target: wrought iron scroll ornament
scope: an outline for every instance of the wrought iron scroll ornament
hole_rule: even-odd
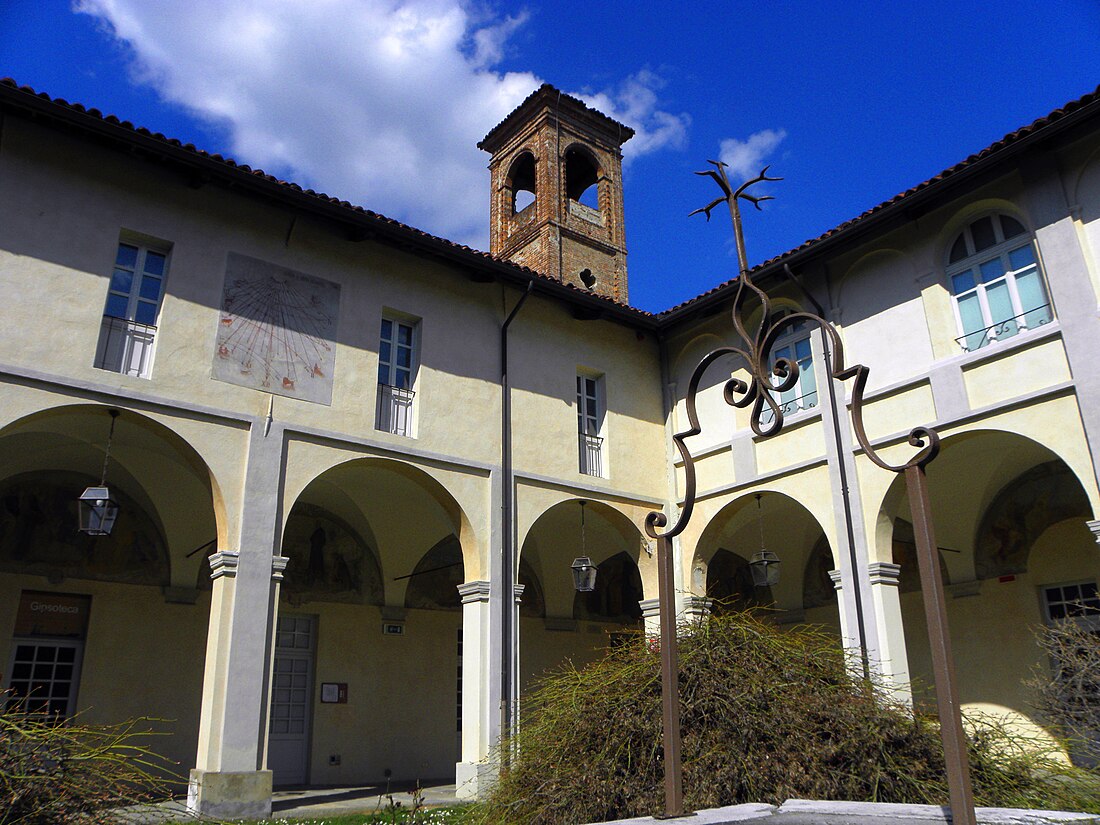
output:
[[[766,439],[780,433],[784,423],[784,409],[774,396],[796,386],[800,369],[794,360],[779,357],[769,365],[769,355],[778,339],[799,324],[806,323],[821,329],[826,338],[826,361],[830,378],[842,381],[852,379],[851,414],[854,434],[865,455],[879,467],[899,473],[913,467],[925,467],[939,453],[939,435],[928,427],[915,427],[909,434],[908,443],[919,450],[906,462],[896,465],[887,461],[872,447],[863,423],[864,395],[869,369],[861,364],[845,366],[843,344],[835,327],[819,315],[803,310],[773,320],[771,301],[767,293],[753,283],[746,256],[739,201],[746,200],[760,210],[760,203],[773,197],[748,194],[749,188],[762,182],[783,180],[767,176],[768,166],[756,177],[733,189],[727,176],[725,163],[711,160],[716,169],[695,173],[714,179],[724,194],[691,215],[704,213],[709,221],[712,209],[725,202],[730,210],[739,264],[739,277],[732,308],[732,320],[741,345],[718,348],[704,356],[691,376],[685,401],[689,428],[674,435],[673,440],[684,462],[685,482],[685,500],[674,526],[661,532],[668,522],[667,515],[657,510],[646,515],[645,531],[652,538],[671,538],[681,533],[691,518],[696,498],[696,476],[693,458],[685,442],[702,432],[697,413],[696,397],[704,372],[718,360],[730,356],[739,356],[749,374],[748,382],[734,376],[725,383],[723,394],[726,403],[737,408],[752,406],[750,425],[756,435]],[[765,407],[772,413],[769,422],[761,423]],[[754,325],[749,323],[750,316],[760,309],[760,317]],[[794,275],[785,267],[792,280]]]

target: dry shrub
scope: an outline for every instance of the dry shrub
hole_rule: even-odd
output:
[[[836,640],[810,629],[780,630],[756,615],[742,613],[713,618],[680,639],[684,790],[687,807],[697,809],[748,802],[780,803],[789,798],[946,804],[948,796],[938,729],[932,721],[886,702],[883,692],[849,675]],[[580,823],[659,813],[663,805],[659,655],[641,636],[633,643],[608,652],[604,659],[579,670],[569,666],[544,678],[529,699],[516,743],[519,754],[491,797],[472,812],[472,821],[489,823]],[[1051,807],[1100,811],[1100,794],[1094,778],[1075,773],[1027,744],[1005,739],[1007,733],[984,723],[971,745],[972,772],[978,804],[1017,807]]]
[[[1032,685],[1038,696],[1038,707],[1047,719],[1062,732],[1075,756],[1087,764],[1100,764],[1100,638],[1092,627],[1080,624],[1071,618],[1037,629],[1036,638],[1052,666],[1049,672],[1044,669],[1035,674]],[[1094,619],[1094,610],[1083,604],[1072,607],[1075,615],[1088,615]]]
[[[114,811],[121,806],[133,806],[170,797],[172,764],[149,749],[154,737],[162,735],[149,727],[160,720],[134,719],[115,725],[87,725],[77,719],[58,724],[38,716],[3,710],[4,696],[0,694],[0,825],[63,825],[70,823],[101,825],[118,822]]]

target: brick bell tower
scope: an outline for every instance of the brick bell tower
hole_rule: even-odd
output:
[[[491,191],[490,252],[570,284],[625,303],[628,298],[622,181],[622,145],[635,131],[547,84],[540,87],[479,142],[477,147],[490,153]]]

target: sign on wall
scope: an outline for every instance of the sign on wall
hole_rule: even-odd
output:
[[[340,292],[338,284],[231,251],[228,256],[213,367],[214,379],[267,392],[328,405],[331,401]]]
[[[22,591],[16,619],[14,635],[18,637],[44,636],[83,639],[86,633],[91,597],[86,595],[26,591]]]

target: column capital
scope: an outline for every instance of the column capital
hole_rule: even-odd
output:
[[[1100,544],[1100,520],[1090,520],[1086,521],[1086,525],[1094,537],[1098,544]]]
[[[213,554],[207,559],[211,569],[210,579],[214,580],[224,576],[230,578],[235,578],[239,564],[240,554],[238,551],[225,550]]]
[[[707,597],[694,594],[688,594],[684,600],[684,610],[687,617],[692,620],[702,619],[710,615],[713,601]]]
[[[870,581],[872,585],[879,584],[897,587],[899,581],[901,566],[893,563],[883,562],[873,562],[868,565]]]
[[[652,598],[638,601],[642,611],[643,618],[658,618],[660,613],[660,599],[656,598]]]
[[[272,557],[272,577],[274,581],[279,582],[283,581],[284,576],[284,572],[290,559],[285,556],[276,555]]]
[[[525,591],[526,587],[525,585],[516,583],[513,587],[514,597],[516,605],[519,605],[521,603],[522,597]]]
[[[843,589],[842,573],[840,569],[836,569],[828,571],[828,575],[834,585],[834,589],[839,592]]]
[[[488,602],[490,595],[490,582],[482,580],[467,582],[457,586],[460,596],[462,605],[479,602]]]

